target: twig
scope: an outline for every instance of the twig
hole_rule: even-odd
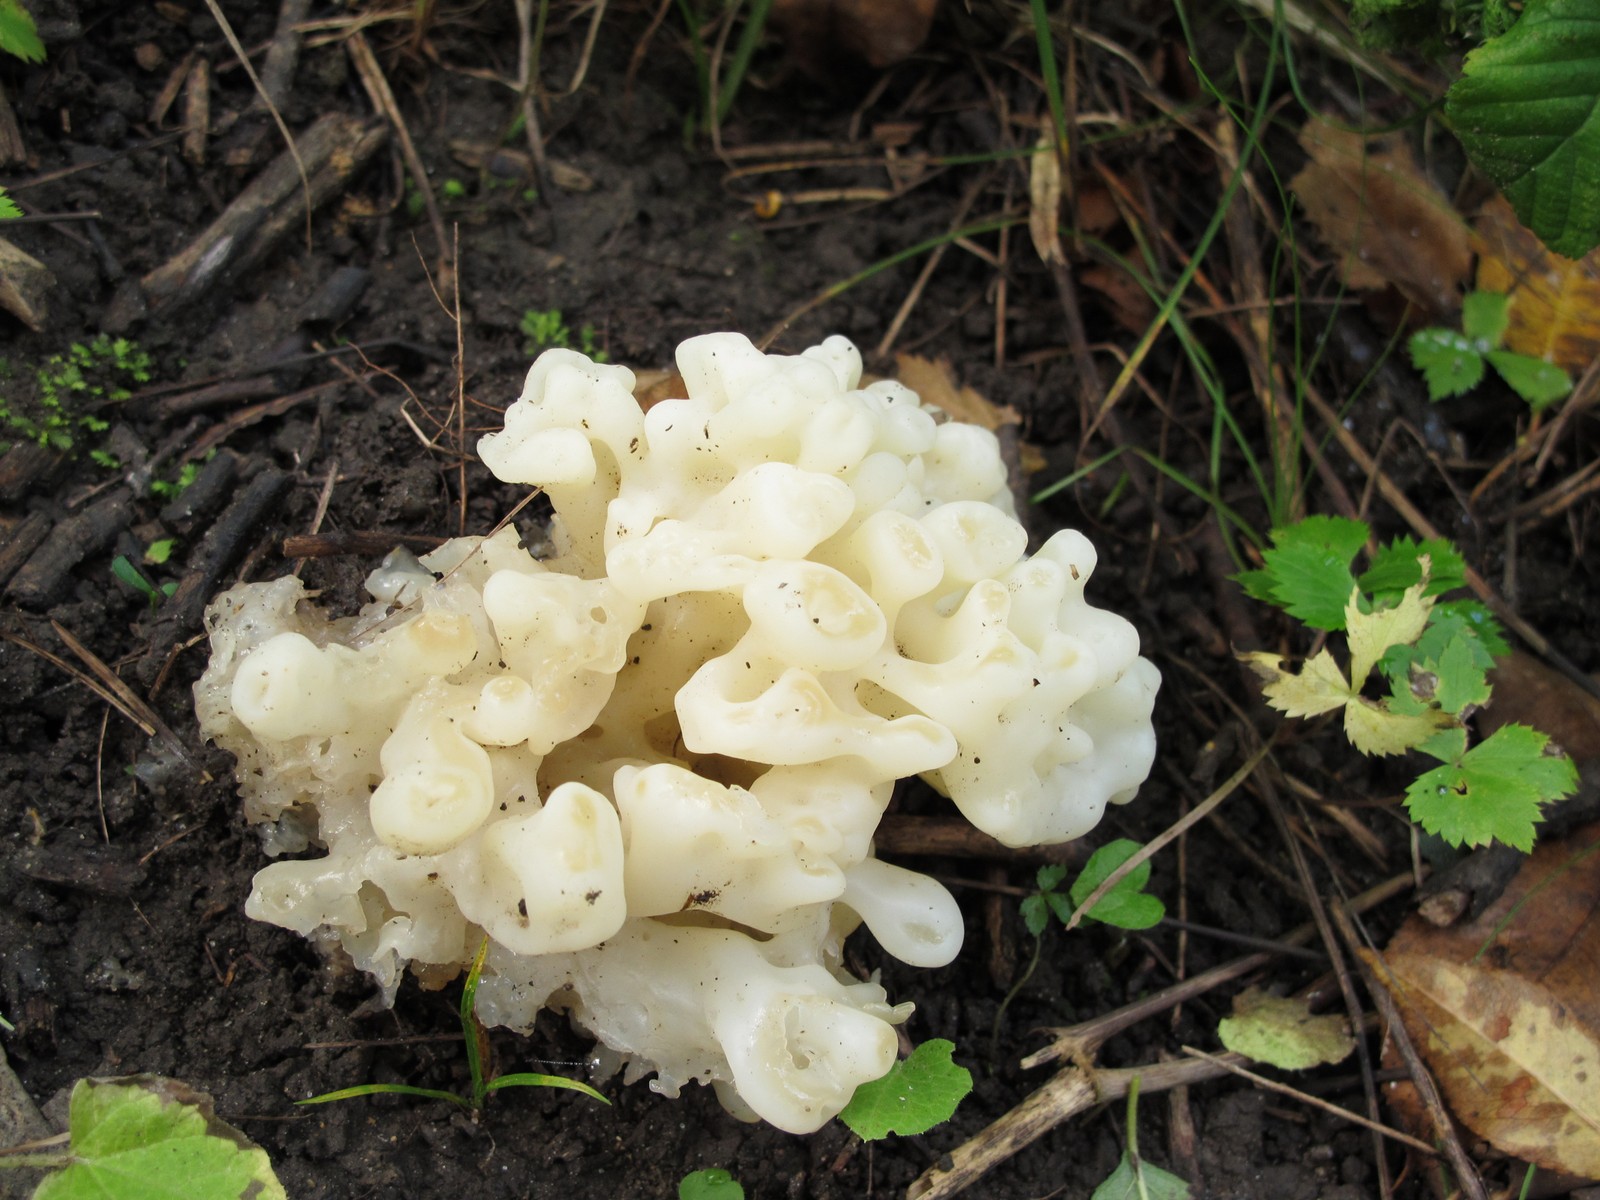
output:
[[[1181,1051],[1195,1058],[1213,1063],[1227,1072],[1250,1081],[1262,1089],[1293,1098],[1349,1122],[1356,1124],[1429,1155],[1438,1155],[1440,1150],[1416,1138],[1378,1122],[1299,1090],[1266,1078],[1221,1057],[1210,1054],[1185,1044]]]

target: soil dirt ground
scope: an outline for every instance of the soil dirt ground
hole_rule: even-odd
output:
[[[1142,291],[1111,279],[1097,237],[1133,252],[1118,211],[1153,214],[1169,236],[1150,252],[1174,278],[1218,206],[1224,180],[1199,135],[1217,125],[1169,4],[1078,5],[1078,201],[1104,206],[1095,236],[1068,247],[1078,278],[1043,265],[1027,233],[1028,154],[1047,115],[1025,6],[944,4],[917,55],[879,71],[832,42],[767,42],[712,147],[682,13],[667,3],[551,4],[539,63],[542,169],[519,124],[514,3],[310,5],[282,118],[297,135],[332,113],[346,120],[330,186],[307,230],[295,175],[273,211],[283,228],[251,261],[169,295],[149,283],[282,153],[282,139],[201,0],[133,4],[39,0],[44,65],[0,64],[26,155],[2,176],[28,213],[99,213],[2,231],[55,275],[48,320],[35,332],[4,316],[7,410],[40,414],[39,368],[102,333],[134,339],[152,361],[126,400],[91,399],[68,453],[21,445],[0,468],[0,554],[10,578],[0,628],[0,1007],[11,1068],[44,1106],[81,1076],[160,1072],[211,1093],[221,1114],[262,1145],[294,1198],[671,1198],[686,1171],[724,1166],[755,1200],[889,1197],[1038,1088],[1052,1070],[1019,1067],[1049,1028],[1085,1020],[1250,951],[1228,935],[1274,940],[1308,918],[1274,807],[1312,853],[1318,885],[1356,892],[1411,866],[1398,776],[1296,726],[1281,751],[1304,795],[1252,785],[1156,860],[1153,890],[1198,931],[1056,930],[995,1031],[999,1006],[1033,953],[1016,908],[1043,857],[913,857],[954,889],[970,919],[965,951],[948,969],[911,971],[858,934],[848,964],[917,1006],[909,1039],[951,1038],[976,1087],[952,1121],[927,1135],[864,1145],[837,1122],[806,1138],[736,1121],[698,1086],[674,1100],[609,1080],[605,1109],[565,1091],[501,1092],[476,1123],[447,1104],[386,1097],[299,1110],[294,1100],[367,1080],[459,1089],[467,1075],[453,1010],[457,992],[404,985],[391,1010],[367,980],[292,933],[247,920],[242,905],[265,854],[240,815],[227,756],[199,743],[188,690],[206,660],[198,606],[223,585],[291,571],[283,538],[315,531],[346,543],[300,568],[328,605],[349,607],[385,542],[490,530],[521,497],[457,454],[458,336],[469,443],[516,396],[529,361],[526,313],[557,314],[568,341],[634,367],[664,367],[686,335],[734,328],[791,353],[841,331],[885,374],[903,351],[946,358],[959,380],[1018,415],[1017,432],[1044,455],[1033,489],[1131,444],[1204,479],[1212,420],[1171,336],[1158,339],[1129,396],[1095,425],[1073,344],[1093,346],[1104,390],[1151,315]],[[1259,706],[1230,649],[1277,645],[1284,628],[1239,596],[1211,508],[1142,461],[1098,465],[1030,514],[1034,533],[1082,527],[1101,549],[1090,597],[1133,620],[1163,675],[1158,766],[1136,803],[1110,815],[1092,839],[1152,838],[1235,770],[1273,719]],[[1581,664],[1595,665],[1593,499],[1508,545],[1502,495],[1468,499],[1438,459],[1493,460],[1516,436],[1506,405],[1441,419],[1402,368],[1388,366],[1347,416],[1388,471],[1487,575],[1520,571],[1519,611]],[[1226,1079],[1143,1099],[1140,1147],[1206,1196],[1254,1200],[1377,1200],[1373,1136],[1314,1108]],[[1119,1102],[1068,1121],[991,1172],[969,1194],[995,1200],[1085,1199],[1116,1165],[1126,1136]],[[1241,981],[1135,1025],[1107,1042],[1099,1062],[1125,1068],[1217,1046],[1215,1025]],[[1387,334],[1310,264],[1327,341],[1316,377],[1335,396],[1355,389]],[[493,1036],[499,1068],[582,1074],[589,1045],[548,1013],[533,1037]],[[440,205],[441,246],[397,133],[376,110],[348,43],[360,13],[365,36]],[[1261,46],[1247,19],[1220,5],[1197,16],[1198,51],[1251,77]],[[150,737],[89,690],[70,636],[147,700],[172,737]],[[1260,448],[1244,358],[1215,324],[1191,315]],[[239,0],[222,6],[259,67],[278,24],[278,6]],[[1349,1063],[1296,1080],[1336,1104],[1364,1111],[1361,1077]],[[140,570],[177,594],[156,604],[111,571],[171,537],[171,557]],[[1242,457],[1226,449],[1225,499],[1264,528],[1266,517]],[[1326,962],[1279,958],[1254,978],[1285,990],[1322,978]],[[1369,477],[1332,447],[1308,506],[1334,481],[1360,498]],[[927,789],[908,788],[896,804],[908,820],[945,813]],[[1210,276],[1227,289],[1244,240],[1211,250]],[[1399,1197],[1426,1195],[1415,1167],[1388,1149]],[[1593,426],[1578,423],[1564,453],[1592,453]],[[1443,440],[1386,440],[1398,419]],[[1401,900],[1372,915],[1379,937],[1404,914]],[[362,135],[374,143],[363,163],[340,160]],[[171,483],[195,462],[201,480],[177,496]],[[1373,515],[1388,535],[1403,529],[1381,503]],[[37,570],[35,545],[68,547]]]

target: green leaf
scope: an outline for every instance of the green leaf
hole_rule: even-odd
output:
[[[1510,297],[1505,294],[1475,291],[1468,294],[1463,301],[1462,332],[1475,343],[1476,348],[1483,352],[1497,348],[1501,343],[1509,324]]]
[[[1125,1152],[1114,1172],[1092,1193],[1091,1200],[1188,1200],[1190,1193],[1188,1184],[1179,1177],[1142,1161],[1135,1164]]]
[[[33,18],[18,0],[0,0],[0,49],[31,63],[42,63],[46,56],[45,48],[39,38]]]
[[[921,1134],[948,1120],[973,1086],[970,1071],[952,1062],[953,1042],[935,1038],[916,1047],[908,1058],[897,1062],[882,1078],[860,1085],[839,1119],[865,1141],[879,1140],[893,1133],[905,1136]]]
[[[727,1170],[720,1168],[709,1168],[692,1172],[679,1181],[678,1200],[744,1200],[745,1194],[742,1187]]]
[[[1503,629],[1489,608],[1479,601],[1464,599],[1440,602],[1434,608],[1434,623],[1448,617],[1461,619],[1475,634],[1479,642],[1492,657],[1497,658],[1510,653],[1510,647],[1505,639]]]
[[[1554,364],[1539,358],[1507,350],[1495,350],[1487,354],[1488,360],[1518,395],[1528,403],[1534,412],[1539,412],[1571,393],[1573,384],[1566,372]]]
[[[23,211],[19,208],[9,195],[4,188],[0,188],[0,220],[20,218],[24,215]]]
[[[1464,394],[1477,386],[1484,376],[1484,357],[1463,332],[1442,328],[1427,328],[1412,335],[1407,344],[1413,366],[1423,374],[1431,399],[1435,401]]]
[[[1036,938],[1040,937],[1048,925],[1050,912],[1043,895],[1034,894],[1026,897],[1021,901],[1020,912],[1029,933]]]
[[[1312,1015],[1308,999],[1276,996],[1252,986],[1234,999],[1234,1016],[1220,1020],[1217,1034],[1228,1050],[1285,1070],[1301,1070],[1342,1061],[1355,1049],[1346,1019],[1340,1014]]]
[[[1434,698],[1445,712],[1458,715],[1469,705],[1482,705],[1491,694],[1486,675],[1487,663],[1481,661],[1487,657],[1474,636],[1463,634],[1451,639],[1436,660],[1432,660],[1429,665],[1437,680]]]
[[[1577,787],[1577,772],[1570,758],[1546,754],[1547,736],[1526,726],[1513,724],[1502,727],[1482,743],[1420,776],[1407,790],[1407,806],[1413,818],[1429,833],[1436,834],[1452,845],[1483,845],[1495,839],[1519,850],[1530,851],[1544,804],[1571,794]],[[1451,746],[1436,738],[1422,747],[1435,756],[1465,741],[1464,735]]]
[[[1418,583],[1422,577],[1421,559],[1425,555],[1429,561],[1428,582],[1424,596],[1436,596],[1465,585],[1465,561],[1452,541],[1442,538],[1429,539],[1419,543],[1404,535],[1381,547],[1373,556],[1369,568],[1357,579],[1361,589],[1381,601],[1397,600],[1404,591]]]
[[[1503,190],[1521,220],[1554,252],[1576,260],[1600,243],[1600,23],[1594,0],[1529,0],[1520,18],[1504,35],[1486,43],[1466,57],[1461,78],[1449,90],[1445,111],[1473,162]]]
[[[1247,573],[1243,580],[1253,596],[1265,590],[1266,598],[1308,625],[1320,629],[1333,630],[1343,628],[1345,604],[1355,583],[1349,566],[1368,538],[1369,528],[1363,522],[1318,515],[1272,531],[1274,547],[1263,553],[1265,581],[1256,573]]]
[[[1277,599],[1274,590],[1276,579],[1270,571],[1262,569],[1244,571],[1231,576],[1251,598],[1266,603],[1277,604]]]
[[[109,1079],[83,1079],[74,1086],[69,1107],[72,1162],[63,1171],[46,1177],[34,1193],[34,1200],[240,1200],[287,1200],[284,1189],[274,1174],[265,1151],[214,1115],[210,1098],[174,1080],[144,1075]]]
[[[1118,928],[1136,930],[1149,928],[1160,922],[1166,913],[1161,900],[1144,892],[1150,876],[1150,864],[1147,860],[1138,865],[1099,900],[1085,916]],[[1143,848],[1140,842],[1129,839],[1117,839],[1095,851],[1070,890],[1071,907],[1077,908],[1114,872]]]

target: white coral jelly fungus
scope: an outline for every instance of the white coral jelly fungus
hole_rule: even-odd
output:
[[[860,385],[860,354],[837,336],[795,358],[764,354],[734,333],[688,340],[676,355],[688,395],[639,409],[630,372],[560,348],[544,352],[481,457],[502,480],[544,488],[555,509],[545,558],[521,548],[515,531],[451,541],[419,562],[397,552],[369,579],[373,601],[355,617],[329,621],[293,577],[232,588],[207,610],[213,657],[195,692],[203,732],[236,755],[247,816],[265,828],[268,852],[323,850],[269,865],[256,876],[249,914],[339,945],[392,996],[407,966],[434,980],[468,964],[482,936],[492,941],[477,1001],[484,1021],[526,1029],[546,1004],[564,1009],[636,1077],[671,1096],[688,1080],[713,1084],[730,1110],[798,1133],[816,1130],[895,1059],[894,1025],[911,1010],[839,969],[842,938],[863,921],[887,952],[915,966],[940,967],[958,953],[963,925],[954,899],[933,879],[875,859],[871,840],[897,778],[921,774],[979,828],[1014,846],[1078,838],[1145,780],[1155,751],[1150,714],[1159,680],[1129,623],[1084,601],[1096,554],[1082,535],[1063,530],[1028,558],[994,436],[970,425],[939,422],[899,383]]]

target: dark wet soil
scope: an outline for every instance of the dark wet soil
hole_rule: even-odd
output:
[[[998,1006],[1033,951],[1015,907],[1038,862],[918,857],[915,864],[950,882],[970,916],[966,950],[949,969],[913,972],[859,937],[848,962],[917,1004],[910,1039],[951,1038],[976,1087],[953,1121],[928,1135],[865,1146],[837,1122],[808,1138],[739,1123],[698,1087],[674,1101],[612,1080],[605,1109],[562,1091],[500,1093],[477,1123],[444,1103],[385,1098],[297,1110],[294,1099],[363,1081],[459,1089],[467,1076],[449,990],[428,993],[409,981],[386,1010],[369,982],[293,934],[246,920],[241,905],[265,856],[238,814],[226,756],[199,744],[187,696],[204,662],[197,607],[216,586],[290,571],[280,540],[312,529],[426,539],[491,528],[519,498],[472,463],[457,471],[455,295],[433,292],[442,255],[392,133],[316,212],[309,242],[292,193],[288,229],[253,264],[163,308],[136,285],[195,239],[282,149],[216,25],[198,0],[136,5],[40,3],[51,56],[43,66],[0,65],[28,153],[2,174],[28,212],[100,212],[100,218],[2,231],[55,274],[52,313],[39,333],[3,315],[8,405],[41,420],[37,366],[104,331],[138,340],[154,364],[128,400],[88,403],[106,429],[74,428],[71,453],[16,452],[0,471],[0,549],[13,573],[37,540],[82,551],[10,585],[0,627],[0,1006],[11,1067],[41,1104],[82,1076],[161,1072],[212,1093],[220,1113],[266,1147],[291,1197],[671,1197],[688,1170],[724,1166],[760,1200],[892,1196],[1049,1077],[1016,1064],[1045,1041],[1036,1029],[1082,1021],[1247,951],[1204,933],[1053,932],[992,1040]],[[824,84],[768,48],[721,133],[723,159],[691,125],[700,102],[680,12],[613,2],[574,92],[590,10],[554,3],[542,60],[549,181],[536,177],[513,118],[517,34],[510,4],[438,5],[419,28],[400,6],[366,31],[437,194],[457,258],[468,440],[517,394],[528,360],[523,314],[558,310],[571,338],[632,366],[663,366],[686,335],[735,328],[792,351],[842,331],[871,359],[915,284],[921,289],[893,349],[947,357],[962,380],[1016,412],[1049,461],[1036,488],[1111,449],[1106,426],[1080,448],[1085,413],[1059,290],[1027,239],[1025,158],[1042,108],[1023,10],[943,11],[923,54],[882,74],[841,59]],[[1270,645],[1281,629],[1238,598],[1205,504],[1158,475],[1110,466],[1035,511],[1035,533],[1076,524],[1102,547],[1092,597],[1134,620],[1163,675],[1160,763],[1137,803],[1111,816],[1093,839],[1153,836],[1235,770],[1248,751],[1240,716],[1267,724],[1229,655],[1230,642]],[[1285,757],[1311,793],[1343,802],[1376,847],[1367,854],[1319,810],[1248,788],[1156,864],[1154,890],[1188,921],[1270,940],[1307,918],[1270,805],[1279,801],[1329,856],[1317,884],[1356,891],[1409,865],[1405,826],[1389,808],[1398,778],[1295,734]],[[1371,1137],[1315,1111],[1227,1080],[1143,1100],[1141,1149],[1215,1198],[1362,1200],[1379,1195]],[[1121,1104],[1069,1121],[991,1173],[969,1194],[998,1200],[1088,1197],[1122,1153]],[[1167,126],[1129,132],[1097,152],[1192,244],[1218,199],[1215,167]],[[1171,338],[1159,342],[1114,431],[1204,478],[1210,417],[1180,366]],[[1592,631],[1564,614],[1593,612],[1597,582],[1576,525],[1539,534],[1554,551],[1523,576],[1526,617],[1571,637],[1569,656],[1593,666]],[[282,116],[297,133],[328,112],[378,123],[338,28],[309,29]],[[1113,1037],[1100,1062],[1119,1067],[1157,1062],[1187,1043],[1212,1049],[1226,989]],[[1167,5],[1088,15],[1101,38],[1128,44],[1174,97],[1193,97]],[[1390,464],[1486,570],[1504,570],[1504,540],[1463,518],[1413,442],[1399,438]],[[529,1038],[493,1036],[500,1069],[580,1073],[588,1046],[552,1017]],[[156,122],[151,105],[189,55],[211,63],[210,134],[201,162],[185,155],[183,96]],[[92,693],[61,629],[111,667],[170,729],[181,756]],[[351,602],[374,554],[309,558],[302,573],[331,603]],[[882,268],[797,316],[822,293],[953,227],[1008,220],[947,250],[923,285],[924,253]],[[142,571],[177,595],[155,606],[110,568],[171,537],[172,557]],[[1078,288],[1088,342],[1133,346],[1106,293]],[[225,5],[246,48],[272,39],[275,5]],[[1115,62],[1091,47],[1085,112],[1115,101]],[[1390,411],[1415,402],[1403,381],[1356,413],[1376,446]],[[1348,1065],[1312,1076],[1333,1103],[1362,1109],[1360,1081]],[[1468,430],[1480,459],[1509,443],[1514,423],[1493,417]],[[1281,989],[1306,985],[1323,967],[1281,961],[1258,976]],[[1224,472],[1229,502],[1264,524],[1241,463]],[[180,498],[157,494],[189,461],[215,474]],[[1243,367],[1218,336],[1224,385],[1251,404]],[[939,813],[933,798],[908,789],[904,812]],[[254,385],[196,402],[198,388],[243,380]],[[1362,475],[1337,459],[1331,469],[1359,494]],[[785,202],[764,218],[755,204],[775,189]],[[1334,363],[1330,386],[1360,377]]]

